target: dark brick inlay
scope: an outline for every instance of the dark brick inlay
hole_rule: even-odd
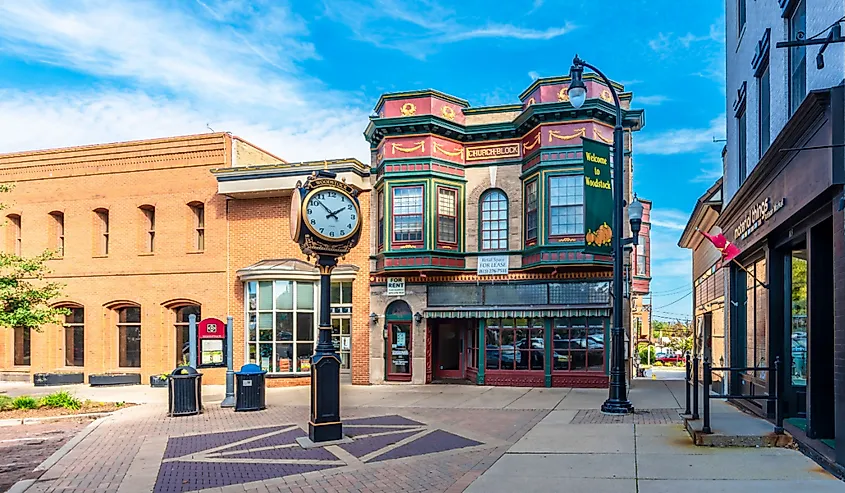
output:
[[[632,414],[622,415],[611,415],[603,414],[600,410],[592,409],[590,410],[579,410],[570,424],[670,424],[683,423],[678,409],[659,409],[637,410]]]
[[[441,430],[437,430],[420,438],[383,454],[369,461],[372,462],[409,457],[431,453],[463,448],[482,444],[481,443]]]
[[[271,446],[287,445],[288,444],[296,443],[296,438],[308,435],[301,428],[296,428],[296,429],[259,439],[229,448],[228,448],[223,451],[246,450]]]
[[[223,458],[230,459],[277,459],[290,460],[294,459],[301,460],[339,460],[338,458],[323,448],[303,449],[298,444],[293,447],[278,448],[258,451],[252,451],[236,454],[222,456]]]
[[[360,426],[353,427],[347,426],[343,426],[343,433],[351,437],[369,434],[391,432],[407,431],[407,428],[388,428],[382,427]]]
[[[393,444],[398,442],[419,432],[419,431],[405,431],[397,433],[373,437],[362,438],[356,439],[353,443],[340,445],[345,451],[359,458]]]
[[[331,465],[276,464],[222,463],[189,462],[168,462],[161,465],[153,493],[176,493],[231,485],[264,480],[336,467]]]
[[[420,426],[425,425],[423,424],[398,415],[389,415],[387,416],[379,416],[363,418],[359,418],[344,420],[344,424],[353,425],[373,425],[377,426],[382,425],[397,425]]]
[[[178,457],[195,453],[200,451],[214,448],[260,435],[289,427],[290,425],[284,426],[277,426],[227,432],[179,437],[170,438],[163,457],[166,459]]]

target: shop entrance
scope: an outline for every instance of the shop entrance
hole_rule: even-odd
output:
[[[412,377],[412,316],[410,306],[402,300],[396,300],[387,307],[385,315],[387,325],[385,347],[386,381],[410,381]]]
[[[466,323],[459,321],[439,321],[432,329],[433,345],[433,377],[438,380],[445,379],[465,379],[464,344]]]

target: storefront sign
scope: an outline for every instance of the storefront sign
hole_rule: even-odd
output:
[[[225,351],[226,327],[225,323],[218,319],[212,318],[207,318],[199,322],[197,326],[197,337],[199,348],[199,358],[198,367],[204,367],[225,366]]]
[[[786,202],[784,197],[779,202],[772,204],[771,198],[767,198],[752,207],[734,230],[734,241],[744,240],[783,207]]]
[[[404,296],[406,292],[405,289],[405,278],[395,277],[397,278],[387,278],[387,286],[386,295],[391,296]]]
[[[489,145],[470,147],[466,147],[466,161],[472,161],[487,160],[507,158],[520,158],[520,142],[503,144]]]
[[[507,275],[509,267],[508,256],[504,255],[498,255],[494,256],[486,256],[478,257],[477,275],[481,276],[486,275]]]
[[[614,234],[609,223],[612,223],[613,207],[613,194],[611,182],[610,157],[610,148],[606,144],[582,137],[584,170],[584,198],[585,252],[595,254],[610,255],[612,239]]]

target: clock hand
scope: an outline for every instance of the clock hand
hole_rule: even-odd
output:
[[[332,213],[330,209],[321,201],[320,200],[320,205],[328,212],[329,212],[330,217]]]
[[[326,217],[335,217],[335,219],[339,219],[337,216],[337,214],[345,209],[347,207],[343,207],[333,212],[330,211],[330,214]]]

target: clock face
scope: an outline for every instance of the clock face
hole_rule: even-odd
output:
[[[328,241],[339,241],[347,239],[357,232],[361,220],[359,210],[353,199],[347,194],[332,188],[315,189],[306,196],[304,210],[306,223],[311,231],[317,236]]]

